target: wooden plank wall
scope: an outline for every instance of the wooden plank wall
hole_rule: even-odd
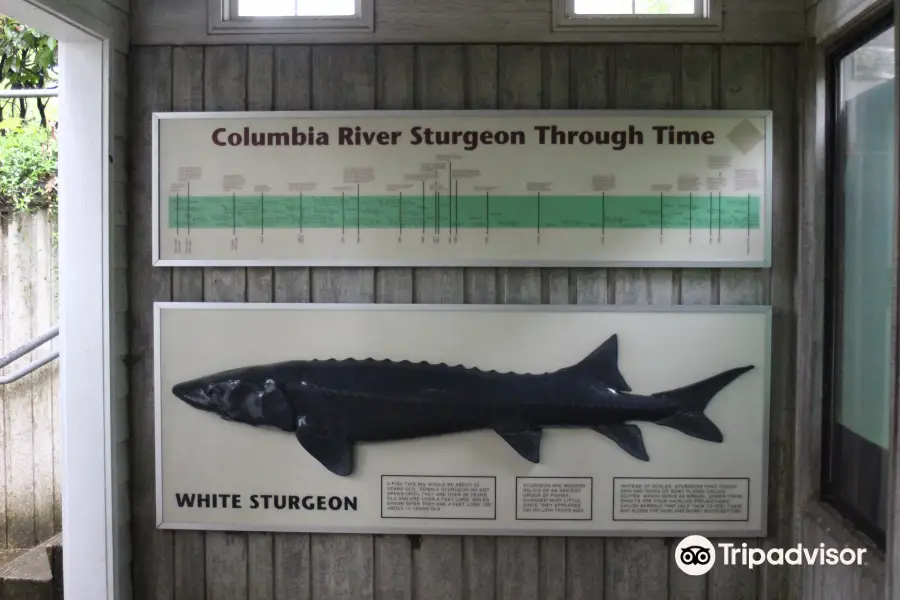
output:
[[[0,388],[0,548],[29,548],[50,538],[62,529],[59,460],[60,439],[58,362],[54,361],[19,380]],[[0,356],[5,355],[55,326],[58,318],[56,251],[52,241],[53,226],[44,210],[28,215],[0,214]],[[22,357],[0,372],[7,375],[19,370],[31,362],[52,352],[58,344],[58,338]]]
[[[425,45],[133,47],[131,56],[132,116],[130,193],[132,350],[131,401],[135,593],[138,600],[282,600],[473,600],[688,599],[731,600],[782,598],[785,583],[778,571],[717,568],[705,578],[688,578],[673,566],[670,540],[578,538],[257,534],[217,532],[164,532],[155,530],[152,365],[152,301],[638,304],[772,304],[774,309],[770,530],[779,545],[787,545],[790,534],[794,351],[793,275],[795,262],[797,141],[797,46],[717,45],[655,45]],[[715,108],[775,110],[774,265],[771,271],[635,269],[421,268],[205,268],[151,268],[151,112],[160,111],[307,109],[486,109],[490,108]]]
[[[718,0],[722,10],[722,28],[683,29],[679,27],[653,31],[603,28],[579,31],[552,31],[552,6],[560,0],[461,0],[376,0],[374,4],[374,31],[363,33],[356,31],[311,31],[283,32],[276,35],[281,44],[354,44],[363,41],[373,44],[450,43],[463,44],[496,43],[644,43],[651,40],[657,43],[702,43],[706,44],[737,43],[771,44],[800,43],[804,37],[805,19],[803,0]],[[272,42],[270,34],[254,32],[230,32],[226,35],[209,33],[209,16],[212,9],[208,0],[131,0],[131,42],[137,45],[198,45],[263,44]],[[122,2],[122,0],[76,0],[80,2]],[[834,0],[844,3],[863,0]]]

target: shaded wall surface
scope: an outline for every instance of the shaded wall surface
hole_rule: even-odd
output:
[[[810,566],[798,572],[801,597],[805,600],[817,600],[822,597],[852,600],[880,600],[885,597],[885,567],[884,552],[880,551],[839,513],[820,501],[823,458],[822,453],[824,334],[825,249],[827,244],[825,222],[828,175],[825,168],[825,150],[828,143],[826,124],[826,56],[828,47],[879,11],[892,5],[889,0],[806,0],[808,39],[801,54],[802,119],[800,124],[801,172],[800,217],[797,235],[799,248],[796,299],[798,309],[797,346],[796,413],[794,498],[797,542],[812,548],[824,543],[827,547],[867,548],[866,563],[863,567],[849,566]],[[871,466],[860,464],[860,471]]]
[[[138,599],[477,599],[518,600],[703,598],[727,600],[782,597],[788,585],[784,570],[716,568],[706,577],[686,577],[673,565],[671,547],[677,540],[526,537],[397,536],[156,531],[155,525],[152,301],[600,304],[773,304],[774,326],[770,463],[770,539],[758,543],[785,545],[790,534],[794,359],[793,275],[796,217],[797,45],[659,45],[327,45],[246,45],[132,47],[131,58],[130,296],[132,324],[131,408],[135,594]],[[773,266],[771,270],[447,268],[151,268],[151,112],[156,111],[419,109],[488,109],[493,108],[775,109]]]

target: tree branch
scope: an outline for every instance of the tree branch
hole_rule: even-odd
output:
[[[45,100],[41,98],[36,98],[36,102],[38,111],[40,115],[40,123],[42,127],[47,127],[47,121],[45,111]],[[43,88],[44,83],[45,79],[43,73],[40,73],[38,80],[38,89]]]

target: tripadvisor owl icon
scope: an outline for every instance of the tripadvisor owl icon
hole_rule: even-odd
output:
[[[687,575],[696,576],[704,575],[714,566],[716,559],[715,547],[706,537],[698,535],[692,535],[683,539],[677,546],[675,550],[675,560],[678,567]]]

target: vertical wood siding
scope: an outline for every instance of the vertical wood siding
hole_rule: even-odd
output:
[[[769,522],[773,544],[787,545],[790,534],[794,348],[793,284],[796,219],[796,89],[797,46],[616,45],[471,45],[283,46],[137,47],[132,50],[131,303],[133,330],[132,402],[135,590],[138,600],[616,600],[782,598],[785,585],[778,570],[717,568],[707,577],[685,577],[673,566],[672,539],[255,534],[218,532],[164,532],[155,530],[152,362],[152,301],[606,304],[773,304],[774,316]],[[163,269],[150,267],[151,181],[150,115],[153,111],[305,109],[485,109],[490,108],[687,108],[775,109],[774,264],[772,270],[742,270],[458,268],[255,268]]]
[[[15,382],[0,387],[0,548],[29,548],[50,538],[61,531],[59,448],[61,443],[59,417],[59,361],[54,361]],[[58,321],[58,302],[57,253],[52,241],[54,227],[45,210],[26,215],[0,214],[0,356],[5,355],[51,329]],[[0,371],[4,375],[10,375],[59,348],[58,338],[27,354]]]

